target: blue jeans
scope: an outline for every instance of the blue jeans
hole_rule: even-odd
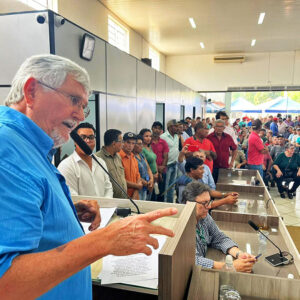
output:
[[[142,188],[139,192],[139,200],[147,200],[147,189]]]
[[[249,169],[258,170],[262,178],[263,178],[263,169],[262,165],[254,165],[248,164]]]
[[[172,163],[174,164],[168,165],[167,169],[165,186],[165,190],[167,190],[169,186],[176,182],[175,181],[177,176],[177,163]],[[175,183],[172,188],[164,195],[164,202],[174,203],[173,202],[173,198],[175,187]]]

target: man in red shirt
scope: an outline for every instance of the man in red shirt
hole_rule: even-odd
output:
[[[199,151],[200,149],[205,150],[206,158],[205,162],[204,162],[210,169],[212,173],[213,169],[213,160],[217,157],[215,149],[211,141],[206,138],[208,134],[208,128],[206,124],[205,125],[201,122],[195,125],[195,135],[185,140],[184,146],[189,144],[188,151],[191,152]]]
[[[212,174],[216,184],[217,183],[219,171],[220,168],[233,168],[234,161],[237,154],[237,147],[232,137],[228,134],[224,132],[225,128],[225,122],[220,119],[215,121],[214,131],[206,137],[212,142],[217,154],[217,157],[214,162],[214,166]],[[231,160],[229,165],[230,150],[232,150],[232,155]]]
[[[262,178],[263,178],[263,170],[264,154],[268,152],[268,148],[264,145],[262,140],[259,135],[259,132],[262,127],[262,122],[258,119],[257,119],[253,121],[252,126],[252,131],[249,137],[248,142],[248,165],[249,169],[253,169],[259,171]]]
[[[153,151],[156,155],[157,156],[156,161],[157,164],[159,177],[158,182],[159,189],[160,193],[159,195],[155,195],[155,193],[152,193],[152,199],[150,200],[154,200],[162,202],[164,201],[164,196],[160,195],[164,192],[165,188],[166,169],[166,165],[167,167],[169,148],[167,142],[163,139],[160,138],[160,136],[163,132],[163,126],[159,121],[155,121],[152,125],[152,134],[151,147]]]

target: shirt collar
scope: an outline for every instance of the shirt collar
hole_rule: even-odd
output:
[[[46,157],[53,156],[53,151],[50,152],[54,145],[53,140],[35,123],[24,114],[14,109],[4,106],[0,106],[0,113],[1,123],[7,125],[15,130],[23,136],[36,148]]]

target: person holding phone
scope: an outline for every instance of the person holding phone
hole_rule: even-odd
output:
[[[205,151],[206,159],[204,162],[209,168],[212,173],[213,169],[213,166],[214,162],[213,162],[217,157],[216,151],[211,141],[206,138],[208,134],[208,128],[206,124],[205,125],[201,122],[196,124],[195,129],[195,135],[189,138],[185,141],[184,146],[189,144],[188,150],[189,152],[193,152],[201,150],[201,149]]]
[[[234,264],[235,271],[251,273],[253,266],[257,259],[253,255],[246,253],[240,249],[237,244],[220,230],[208,212],[211,207],[212,202],[210,194],[210,189],[208,186],[196,181],[193,181],[187,185],[182,197],[183,203],[190,202],[196,202],[196,217],[197,221],[196,228],[196,253],[195,260],[196,264],[206,268],[222,269],[225,263],[224,261],[215,261],[205,257],[207,252],[208,248],[212,248],[220,250],[225,254],[229,254],[235,258],[233,265]]]

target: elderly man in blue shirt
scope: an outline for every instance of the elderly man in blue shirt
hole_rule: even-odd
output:
[[[68,141],[70,132],[88,115],[89,76],[83,68],[69,60],[58,56],[46,54],[30,57],[21,66],[13,80],[11,90],[6,99],[5,106],[0,106],[0,182],[0,299],[92,299],[90,264],[107,255],[126,255],[137,253],[152,254],[149,245],[158,248],[158,241],[148,234],[155,233],[173,236],[172,231],[150,224],[156,219],[163,216],[176,214],[176,210],[170,208],[121,220],[101,229],[85,235],[77,217],[86,220],[93,217],[86,214],[94,212],[90,208],[90,203],[86,200],[78,204],[76,211],[64,178],[51,163],[53,149]]]

